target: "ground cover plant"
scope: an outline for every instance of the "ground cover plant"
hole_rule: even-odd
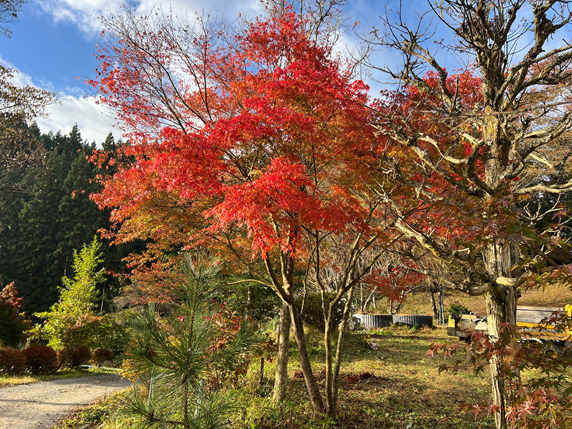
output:
[[[117,410],[125,396],[125,392],[117,392],[117,393],[103,397],[88,406],[82,407],[73,411],[58,423],[54,428],[69,429],[77,429],[83,427],[86,425],[96,425],[105,420],[109,422],[112,418],[112,414]],[[127,427],[125,421],[123,423],[123,427]]]
[[[234,410],[229,417],[228,428],[341,428],[380,428],[403,429],[407,428],[442,429],[486,429],[495,427],[493,417],[476,419],[460,409],[463,403],[485,402],[489,400],[490,391],[488,374],[474,375],[470,367],[461,370],[459,374],[438,373],[442,359],[429,358],[426,353],[431,343],[449,341],[444,329],[412,329],[408,327],[392,327],[378,330],[374,333],[353,333],[348,335],[344,358],[348,363],[342,371],[340,387],[345,392],[340,396],[339,413],[334,419],[315,415],[305,399],[305,389],[300,364],[292,348],[289,370],[290,381],[285,400],[278,404],[271,401],[274,364],[267,364],[266,375],[260,385],[258,362],[253,362],[246,377],[233,387],[227,387],[235,398]],[[100,424],[101,429],[118,429],[132,423],[132,417],[121,413],[121,400],[110,408],[102,405],[99,411],[88,411],[88,417],[78,419],[68,428],[77,428],[88,422]],[[310,357],[317,369],[318,384],[322,390],[324,386],[324,349],[317,331],[309,330]],[[100,416],[96,421],[90,419],[93,414]]]

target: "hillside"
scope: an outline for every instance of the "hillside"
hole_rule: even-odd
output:
[[[529,306],[556,307],[563,307],[567,304],[572,304],[572,291],[566,287],[562,286],[554,286],[543,290],[533,290],[523,291],[522,296],[518,301],[518,305]],[[460,303],[477,315],[485,315],[485,301],[483,296],[476,296],[472,297],[457,291],[447,291],[445,294],[445,307],[455,303]],[[422,314],[431,315],[432,313],[430,298],[427,292],[412,293],[403,304],[400,311],[401,313]],[[387,308],[384,304],[380,309]]]

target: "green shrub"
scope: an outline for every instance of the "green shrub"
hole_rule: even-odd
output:
[[[19,374],[23,372],[26,368],[26,358],[22,352],[14,348],[8,347],[2,347],[0,350],[0,374]]]
[[[321,294],[315,293],[307,295],[304,301],[304,305],[302,317],[303,322],[307,325],[317,328],[320,332],[324,332],[325,326],[323,309],[322,308],[322,299]],[[342,319],[345,302],[340,302],[336,305],[333,323],[335,328],[338,326]],[[326,308],[336,295],[335,293],[325,293],[326,304]],[[301,308],[302,304],[302,296],[296,300],[296,304]]]
[[[244,279],[231,277],[226,280],[230,285],[222,285],[217,292],[217,297],[222,301],[227,303],[229,310],[236,312],[238,314],[246,314],[251,318],[259,322],[275,319],[279,313],[281,305],[281,301],[276,294],[269,288],[253,283],[246,282],[242,283],[234,283]]]
[[[95,365],[100,367],[104,362],[112,360],[114,356],[112,351],[104,348],[98,348],[93,351],[91,358],[91,362]]]
[[[51,373],[56,371],[58,367],[58,359],[57,354],[51,347],[42,345],[37,345],[26,348],[22,352],[26,359],[26,368],[33,374],[38,374]]]
[[[449,316],[453,314],[470,314],[470,311],[466,307],[459,303],[458,302],[454,302],[446,307],[445,312],[445,320],[448,320]]]
[[[77,321],[75,325],[66,329],[61,343],[64,347],[74,349],[80,345],[85,345],[92,349],[99,347],[111,349],[123,347],[126,341],[126,336],[125,327],[118,324],[115,315],[108,314],[103,316],[86,315]]]

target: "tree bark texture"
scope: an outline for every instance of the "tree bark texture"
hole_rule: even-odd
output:
[[[485,295],[488,334],[491,342],[495,343],[499,340],[503,325],[516,326],[516,318],[517,302],[519,294],[517,288],[510,286],[497,285],[490,288]],[[507,408],[511,398],[510,385],[511,380],[502,369],[504,364],[502,356],[494,355],[489,362],[490,367],[493,398],[493,402],[498,408],[498,412],[495,413],[496,429],[507,429],[508,425],[506,417]],[[517,261],[512,259],[518,258],[518,252],[509,245],[501,245],[496,242],[490,245],[486,257],[486,265],[489,273],[496,277],[500,276],[511,277],[511,266]],[[518,372],[514,376],[518,378]]]
[[[296,340],[298,352],[306,386],[314,413],[323,414],[325,410],[321,394],[320,394],[317,382],[313,373],[306,345],[306,340],[302,322],[299,316],[298,311],[295,305],[288,304],[294,333]]]
[[[326,396],[331,395],[332,397],[330,401],[334,405],[333,413],[337,410],[338,395],[340,371],[341,367],[343,346],[343,337],[348,325],[349,319],[352,313],[351,304],[354,292],[354,288],[351,288],[348,293],[347,299],[345,304],[343,316],[339,326],[338,335],[338,339],[336,347],[336,352],[332,380],[329,384],[326,378]],[[328,376],[328,371],[326,371],[326,376]],[[331,386],[330,390],[327,386]],[[327,413],[330,413],[329,409]]]
[[[273,395],[273,401],[277,403],[284,400],[286,394],[288,382],[288,368],[290,339],[290,329],[291,325],[290,312],[287,303],[283,302],[281,307],[279,327],[279,339],[278,352]]]
[[[502,324],[516,325],[516,321],[517,293],[516,288],[512,287],[503,286],[491,289],[485,296],[487,312],[487,325],[490,338],[492,342],[498,341]],[[502,373],[503,362],[500,356],[494,355],[489,363],[490,366],[493,398],[494,404],[500,408],[495,415],[497,429],[507,429],[508,425],[506,419],[507,403],[511,395],[509,388],[510,381],[505,373]]]

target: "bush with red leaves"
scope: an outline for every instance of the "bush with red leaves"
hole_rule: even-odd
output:
[[[57,353],[50,347],[42,345],[37,345],[26,348],[22,352],[26,359],[26,368],[33,374],[42,374],[55,372],[58,367],[58,362]]]
[[[58,353],[59,366],[73,368],[85,364],[89,362],[92,356],[91,352],[88,346],[84,345],[80,345],[74,348],[68,347],[62,348]]]
[[[113,352],[107,349],[103,348],[96,348],[92,354],[91,360],[94,365],[101,366],[104,362],[112,360],[113,356]]]
[[[8,347],[2,347],[0,350],[0,374],[19,374],[23,372],[26,368],[26,358],[22,352],[14,348]]]

